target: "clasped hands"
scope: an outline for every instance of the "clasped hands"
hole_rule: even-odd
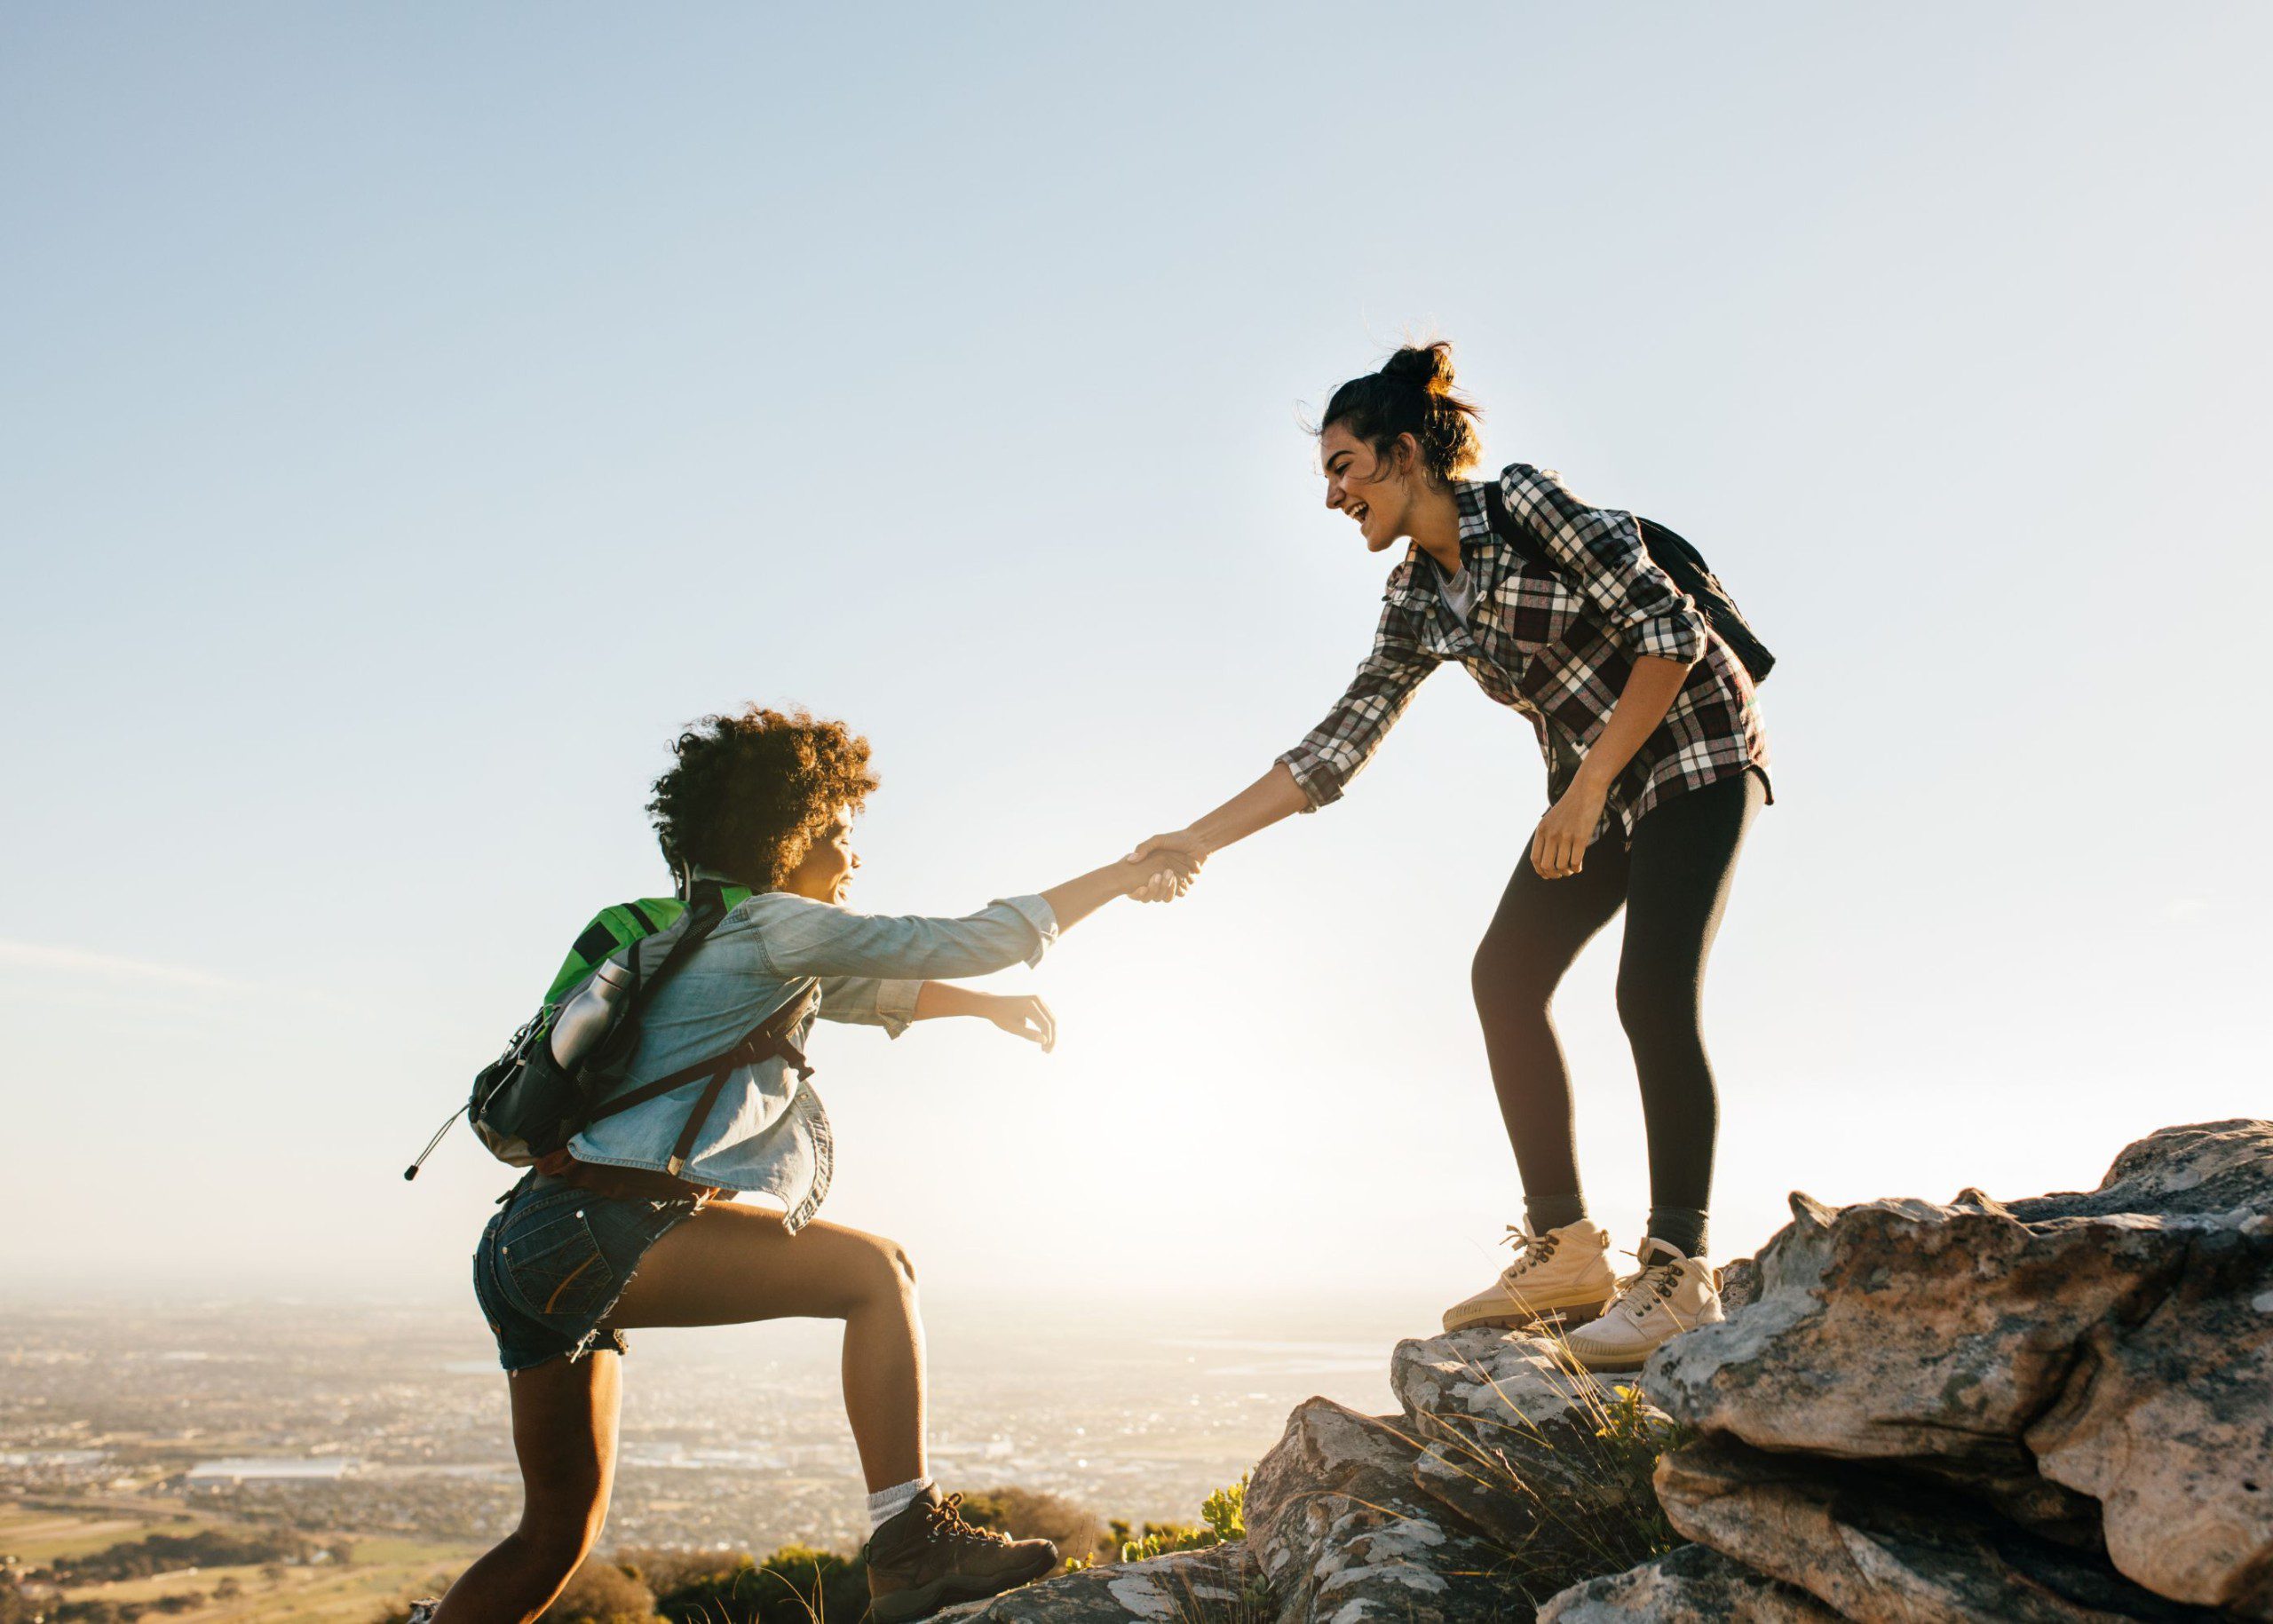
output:
[[[1541,819],[1530,843],[1529,860],[1540,876],[1553,881],[1580,873],[1607,803],[1607,786],[1596,775],[1582,771]],[[1200,835],[1189,828],[1155,835],[1140,843],[1123,860],[1141,870],[1123,893],[1144,902],[1166,902],[1184,896],[1195,882],[1210,849]]]
[[[1142,902],[1165,902],[1182,897],[1192,888],[1206,859],[1207,850],[1200,839],[1189,829],[1156,835],[1140,843],[1124,860],[1128,864],[1142,866],[1124,894]]]
[[[1055,1015],[1041,997],[1031,994],[998,994],[958,986],[950,982],[926,981],[919,998],[915,1019],[959,1014],[985,1019],[1009,1034],[1037,1045],[1046,1053],[1054,1049],[1057,1034]],[[1196,839],[1183,834],[1153,836],[1121,861],[1126,874],[1115,876],[1120,894],[1147,901],[1166,901],[1183,895],[1196,877],[1205,858]],[[1115,865],[1108,865],[1086,878],[1093,882]]]

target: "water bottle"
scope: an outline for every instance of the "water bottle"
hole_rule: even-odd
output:
[[[552,1026],[549,1040],[552,1059],[564,1072],[574,1073],[579,1062],[598,1046],[614,1023],[618,1010],[634,983],[630,967],[613,959],[604,962],[586,986],[560,1010]]]

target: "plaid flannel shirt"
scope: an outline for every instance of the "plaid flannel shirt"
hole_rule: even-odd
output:
[[[1546,569],[1492,532],[1483,483],[1465,480],[1456,486],[1463,566],[1471,573],[1477,596],[1465,624],[1455,618],[1429,574],[1435,566],[1415,546],[1390,576],[1373,648],[1334,708],[1296,747],[1281,756],[1315,810],[1336,799],[1373,755],[1425,677],[1447,660],[1464,665],[1488,696],[1530,718],[1548,761],[1549,798],[1560,797],[1611,717],[1638,655],[1691,661],[1691,670],[1664,719],[1612,785],[1597,839],[1617,820],[1628,840],[1640,817],[1668,796],[1756,768],[1765,780],[1769,752],[1750,676],[1691,599],[1650,558],[1631,514],[1583,506],[1550,474],[1520,463],[1506,468],[1500,482],[1511,519],[1531,527],[1559,568]]]

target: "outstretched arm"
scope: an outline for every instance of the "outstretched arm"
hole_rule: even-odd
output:
[[[1057,1030],[1054,1014],[1040,996],[1029,994],[995,994],[960,986],[947,981],[926,979],[916,986],[905,1020],[911,1022],[967,1017],[986,1019],[1009,1034],[1038,1044],[1046,1054],[1054,1049]],[[1151,863],[1134,869],[1126,861],[1111,864],[1039,894],[1049,906],[1060,933],[1112,898],[1157,887],[1166,895],[1177,894],[1197,870],[1197,863],[1167,852]],[[884,985],[906,987],[906,982]]]
[[[1311,802],[1287,763],[1275,763],[1259,780],[1183,829],[1154,836],[1144,841],[1123,861],[1140,865],[1173,852],[1192,860],[1193,870],[1213,852],[1294,814],[1309,809]],[[1172,888],[1149,878],[1133,892],[1146,900],[1162,899],[1168,895],[1179,894],[1188,879]]]
[[[751,904],[764,911],[763,931],[753,939],[765,967],[780,977],[801,975],[900,983],[984,976],[1021,962],[1034,963],[1062,932],[1113,897],[1135,891],[1162,874],[1190,875],[1199,866],[1189,859],[1167,854],[1143,867],[1116,861],[1041,893],[999,900],[963,918],[867,915],[784,893],[770,893]],[[861,1019],[853,1010],[859,1000],[847,995],[844,1018]]]
[[[822,977],[818,978],[822,995],[820,1017],[832,1021],[880,1026],[896,1039],[911,1023],[961,1017],[984,1018],[1008,1033],[1037,1043],[1047,1052],[1055,1047],[1055,1017],[1041,998],[1031,994],[994,994],[961,986],[948,981],[851,977]]]
[[[1027,994],[993,994],[946,982],[927,981],[920,986],[911,1018],[915,1021],[966,1017],[986,1019],[1006,1032],[1038,1044],[1046,1054],[1053,1050],[1057,1033],[1054,1015],[1041,996]]]
[[[1113,898],[1145,891],[1158,882],[1173,884],[1177,894],[1198,870],[1199,862],[1181,852],[1165,851],[1138,867],[1128,860],[1113,862],[1040,893],[1055,915],[1061,933]]]
[[[1310,811],[1339,798],[1348,781],[1362,770],[1439,658],[1425,643],[1410,596],[1393,575],[1371,649],[1347,688],[1323,721],[1249,787],[1183,829],[1158,835],[1140,844],[1127,860],[1133,864],[1151,862],[1166,853],[1179,853],[1192,860],[1192,875],[1155,877],[1131,893],[1151,902],[1182,894],[1208,855],[1295,813]]]

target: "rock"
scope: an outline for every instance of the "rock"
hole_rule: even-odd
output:
[[[1553,1597],[1538,1613],[1538,1624],[1846,1624],[1840,1617],[1805,1591],[1762,1575],[1705,1546],[1691,1544],[1630,1570],[1577,1585]]]
[[[1724,1322],[1675,1340],[1652,1359],[1643,1381],[1652,1398],[1683,1423],[1771,1450],[1889,1463],[1960,1486],[2005,1517],[2084,1551],[2105,1545],[2119,1571],[2167,1596],[2273,1620],[2273,1212],[2232,1204],[2237,1196],[2273,1208],[2273,1123],[2224,1123],[2164,1131],[2125,1150],[2098,1192],[2000,1204],[1972,1190],[1950,1205],[1889,1200],[1833,1211],[1795,1194],[1793,1222],[1760,1255],[1760,1296]]]
[[[2118,1570],[2165,1596],[2273,1620],[2273,1233],[2255,1237],[2245,1229],[2198,1232],[2177,1284],[2148,1317],[2135,1324],[2105,1323],[2087,1334],[2059,1400],[2030,1425],[2024,1438],[2045,1477],[2100,1501],[2106,1548]]]
[[[1802,1589],[1856,1624],[2177,1624],[2223,1616],[2165,1599],[2117,1575],[2106,1564],[1982,1513],[1948,1488],[1908,1482],[1886,1470],[1772,1455],[1723,1439],[1710,1439],[1665,1457],[1657,1473],[1659,1497],[1677,1529],[1754,1570]]]
[[[1731,1313],[1757,1301],[1760,1291],[1759,1266],[1756,1258],[1744,1257],[1732,1260],[1720,1269],[1720,1290],[1724,1313]]]
[[[1621,1389],[1600,1385],[1546,1340],[1489,1329],[1405,1342],[1390,1361],[1400,1414],[1370,1418],[1319,1398],[1296,1408],[1280,1441],[1251,1474],[1245,1501],[1248,1539],[1242,1544],[1064,1575],[952,1614],[998,1624],[1089,1624],[1247,1618],[1262,1624],[1523,1624],[1537,1603],[1580,1576],[1634,1563],[1672,1540],[1649,1485],[1648,1468],[1667,1419]]]
[[[1392,1359],[1392,1384],[1403,1406],[1406,1435],[1422,1446],[1413,1469],[1414,1485],[1456,1525],[1477,1533],[1501,1553],[1500,1568],[1513,1591],[1535,1601],[1579,1579],[1644,1559],[1673,1540],[1650,1484],[1651,1469],[1673,1424],[1628,1385],[1604,1382],[1579,1367],[1564,1347],[1548,1338],[1496,1330],[1476,1330],[1401,1343]]]
[[[2123,1151],[2097,1191],[2003,1202],[1969,1189],[1945,1205],[1905,1199],[1833,1209],[1794,1194],[1792,1222],[1757,1256],[1723,1271],[1728,1321],[1674,1340],[1633,1387],[1586,1376],[1551,1340],[1485,1329],[1404,1342],[1391,1359],[1398,1414],[1370,1418],[1320,1398],[1302,1405],[1248,1483],[1246,1543],[1071,1574],[946,1615],[1023,1624],[2114,1624],[2273,1619],[2273,1122],[2232,1121],[2165,1130]]]
[[[2176,1216],[2222,1215],[2245,1207],[2273,1215],[2273,1121],[2240,1119],[2164,1129],[2124,1149],[2095,1192],[2058,1193],[2010,1201],[2005,1209],[2021,1221],[2034,1224],[2060,1218],[2143,1213]]]
[[[1461,1423],[1445,1430],[1421,1453],[1413,1469],[1413,1485],[1456,1525],[1479,1534],[1502,1554],[1503,1563],[1535,1598],[1551,1594],[1578,1577],[1642,1559],[1667,1542],[1667,1532],[1649,1481],[1654,1450],[1637,1441],[1601,1437],[1567,1420],[1557,1420],[1535,1434]]]
[[[1323,1398],[1311,1398],[1294,1411],[1283,1438],[1255,1470],[1246,1495],[1248,1541],[1282,1624],[1353,1624],[1411,1620],[1413,1624],[1485,1624],[1509,1617],[1508,1586],[1498,1575],[1503,1555],[1470,1533],[1414,1485],[1414,1470],[1423,1446],[1402,1418],[1368,1418]]]
[[[1392,1382],[1414,1440],[1423,1446],[1413,1469],[1415,1485],[1441,1507],[1502,1549],[1543,1595],[1573,1573],[1599,1570],[1612,1556],[1637,1560],[1659,1544],[1665,1533],[1648,1480],[1651,1464],[1672,1424],[1628,1385],[1604,1385],[1549,1339],[1503,1331],[1470,1331],[1400,1343],[1392,1359]]]
[[[1517,1427],[1540,1424],[1567,1414],[1582,1402],[1582,1395],[1601,1390],[1595,1380],[1546,1338],[1485,1328],[1400,1342],[1391,1358],[1391,1385],[1407,1419],[1418,1427],[1440,1415],[1469,1416]]]
[[[935,1618],[999,1624],[1172,1624],[1200,1619],[1239,1619],[1255,1572],[1252,1556],[1246,1544],[1235,1542],[1196,1551],[1176,1553],[1137,1563],[1081,1569],[986,1600],[943,1610]],[[1257,1610],[1257,1622],[1269,1615]]]
[[[1726,1320],[1675,1339],[1652,1358],[1643,1380],[1649,1396],[1678,1421],[1767,1447],[1858,1459],[1944,1460],[1976,1473],[2027,1476],[2032,1470],[2020,1435],[2059,1392],[2083,1335],[2106,1319],[2142,1319],[2179,1276],[2190,1242],[2186,1234],[2150,1219],[2091,1220],[2034,1228],[1999,1213],[1902,1199],[1831,1210],[1794,1194],[1794,1220],[1761,1254],[1761,1298]]]

